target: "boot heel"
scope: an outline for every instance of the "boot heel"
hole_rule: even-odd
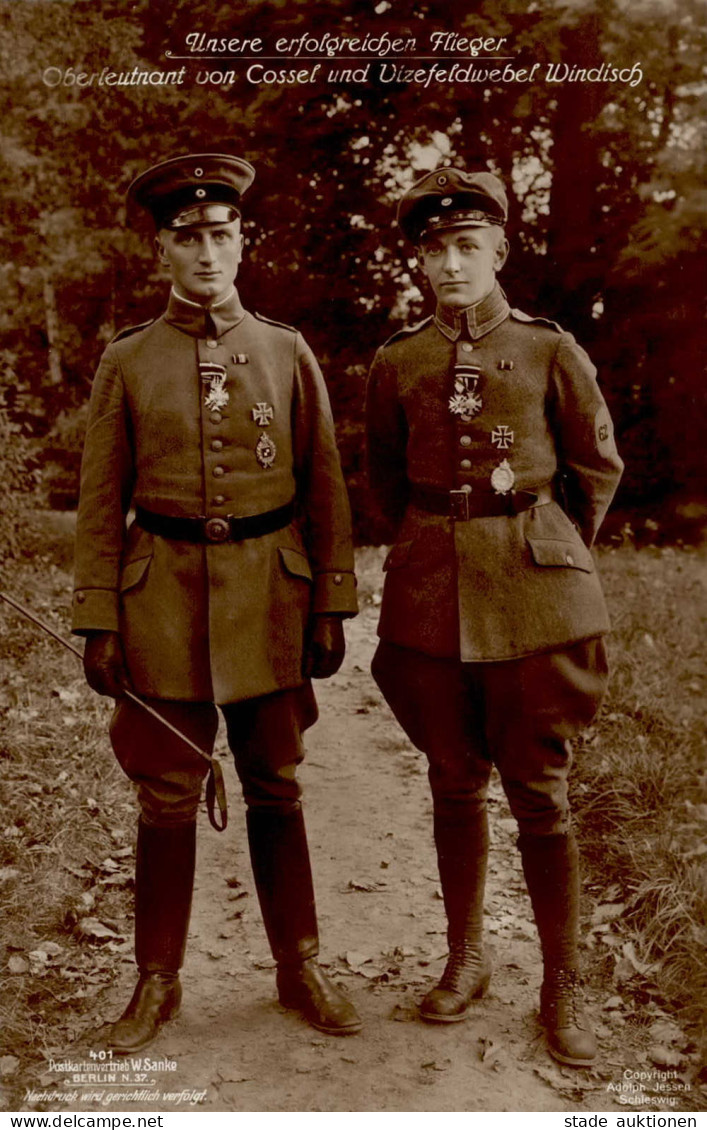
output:
[[[168,1022],[176,1019],[180,1015],[181,1009],[181,988],[178,997],[172,1001],[170,1003],[164,1011],[162,1015],[163,1022]]]
[[[280,988],[278,985],[278,1001],[281,1006],[287,1009],[297,1009],[299,1006],[299,998],[296,992],[286,988]]]
[[[475,997],[480,999],[486,996],[489,988],[491,977],[491,973],[490,971],[481,979],[477,992],[475,993]]]

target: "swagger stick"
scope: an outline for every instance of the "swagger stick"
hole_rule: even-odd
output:
[[[207,781],[206,797],[210,822],[217,831],[225,830],[227,823],[227,806],[223,774],[220,764],[209,754],[198,746],[186,735],[146,702],[129,689],[124,689],[124,694],[178,737],[209,763],[209,777]],[[83,661],[83,653],[31,611],[6,593],[0,590],[0,598],[72,653]],[[215,822],[214,801],[218,804],[221,823]]]

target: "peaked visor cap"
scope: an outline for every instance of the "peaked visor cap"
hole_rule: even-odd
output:
[[[397,212],[397,221],[404,234],[414,243],[424,236],[440,230],[461,227],[486,227],[505,224],[508,217],[508,199],[503,183],[494,174],[484,171],[472,172],[450,167],[435,170],[422,177],[400,199]]]
[[[126,198],[129,217],[137,206],[146,209],[152,216],[158,228],[178,228],[207,222],[228,222],[239,215],[238,206],[240,199],[254,180],[255,170],[249,162],[240,158],[223,154],[195,154],[175,158],[159,163],[139,175],[129,186]]]

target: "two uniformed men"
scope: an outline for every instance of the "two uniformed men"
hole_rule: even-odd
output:
[[[85,669],[91,687],[117,699],[110,733],[117,758],[137,786],[141,810],[136,865],[136,956],[140,974],[135,994],[110,1036],[115,1052],[142,1048],[178,1008],[194,870],[196,812],[207,762],[122,693],[131,688],[208,753],[212,748],[220,705],[246,800],[248,837],[258,896],[277,967],[278,998],[324,1032],[357,1032],[360,1018],[317,965],[317,926],[296,767],[302,756],[301,732],[317,718],[309,678],[334,674],[344,654],[342,619],[356,612],[349,517],[326,392],[316,361],[297,332],[245,312],[233,284],[242,254],[239,202],[255,175],[248,162],[222,155],[198,155],[164,162],[135,180],[128,201],[147,208],[155,220],[157,250],[174,283],[167,310],[157,321],[119,335],[104,353],[92,392],[78,524],[74,630],[86,636]],[[596,1048],[579,996],[578,942],[579,866],[567,798],[571,738],[592,719],[605,689],[607,615],[590,548],[621,475],[610,419],[587,355],[561,327],[510,308],[496,278],[508,255],[506,190],[494,175],[447,168],[424,176],[401,200],[397,216],[438,301],[433,317],[392,337],[375,357],[366,398],[370,480],[394,542],[388,558],[374,675],[403,728],[428,758],[438,862],[448,924],[449,958],[441,981],[422,1001],[421,1016],[435,1022],[461,1021],[492,976],[482,928],[488,837],[486,792],[492,764],[496,764],[520,832],[518,842],[544,956],[541,1010],[552,1054],[565,1064],[591,1064]]]
[[[245,311],[234,285],[243,250],[239,202],[255,176],[250,163],[228,155],[204,154],[164,161],[137,178],[128,191],[128,206],[143,206],[154,218],[157,252],[173,283],[167,309],[156,321],[119,334],[104,352],[93,386],[83,464],[78,522],[73,630],[87,637],[84,664],[92,688],[116,699],[110,738],[123,769],[137,785],[140,807],[135,880],[135,942],[139,979],[131,1002],[109,1035],[112,1051],[125,1054],[145,1046],[180,1006],[179,974],[186,944],[194,874],[197,809],[207,761],[123,692],[136,693],[208,755],[212,749],[220,706],[246,801],[249,848],[264,923],[275,960],[279,1001],[325,1032],[342,1035],[361,1028],[356,1011],[317,965],[318,940],[312,881],[296,769],[302,757],[302,732],[317,719],[310,678],[336,672],[345,653],[342,620],[356,612],[349,509],[325,386],[315,358],[297,331]],[[136,518],[126,529],[126,515],[133,506]]]
[[[581,1003],[578,964],[579,863],[567,799],[571,738],[592,720],[608,678],[603,638],[608,626],[607,613],[590,549],[620,478],[622,463],[616,452],[610,418],[587,354],[557,324],[511,309],[496,279],[507,257],[507,197],[501,181],[490,173],[444,168],[423,177],[399,201],[398,220],[437,299],[434,315],[396,334],[377,352],[368,381],[367,416],[370,481],[394,542],[388,555],[374,676],[405,732],[428,757],[436,848],[448,928],[449,957],[441,981],[422,1001],[421,1016],[431,1022],[454,1022],[466,1017],[472,1000],[485,992],[492,972],[481,929],[488,844],[487,785],[495,763],[519,830],[518,844],[540,938],[544,967],[540,1009],[551,1053],[564,1064],[589,1065],[596,1055],[595,1041]]]

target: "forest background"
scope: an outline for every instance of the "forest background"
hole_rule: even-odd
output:
[[[445,163],[493,169],[511,186],[510,255],[502,280],[514,306],[556,320],[574,333],[596,362],[628,467],[616,506],[649,538],[656,522],[667,537],[681,537],[692,520],[704,517],[704,220],[707,203],[705,130],[707,27],[705,0],[516,0],[467,3],[334,0],[312,6],[301,0],[252,0],[239,6],[192,0],[6,0],[0,4],[2,27],[0,106],[2,219],[0,401],[4,424],[30,440],[37,476],[15,472],[15,486],[31,486],[40,472],[46,500],[54,505],[74,503],[86,402],[99,354],[117,329],[160,314],[166,293],[147,230],[125,229],[124,190],[134,175],[161,159],[189,151],[224,151],[248,156],[258,175],[245,203],[248,251],[239,282],[251,308],[300,328],[320,359],[330,387],[361,542],[375,540],[362,493],[362,405],[365,374],[376,347],[403,322],[418,318],[425,307],[409,252],[394,224],[394,201],[417,174]],[[46,68],[91,72],[178,67],[164,53],[184,54],[186,33],[247,37],[369,33],[426,39],[436,29],[474,36],[506,36],[518,64],[565,62],[579,68],[642,66],[639,85],[601,82],[462,84],[335,83],[250,85],[242,62],[218,60],[188,62],[183,86],[50,87],[41,81]],[[237,82],[222,81],[236,67]]]
[[[612,691],[598,722],[580,743],[574,807],[596,897],[596,982],[617,987],[611,1014],[647,1034],[666,1009],[685,1024],[653,1062],[700,1072],[707,1060],[705,947],[707,943],[704,623],[706,619],[703,539],[705,524],[704,234],[707,209],[707,5],[704,0],[332,0],[315,4],[302,0],[0,0],[0,482],[0,585],[34,604],[57,630],[66,632],[70,588],[71,522],[91,380],[101,352],[118,329],[160,315],[168,286],[154,259],[150,230],[126,227],[124,188],[145,167],[180,153],[222,151],[246,156],[258,171],[244,204],[247,253],[238,279],[247,307],[300,328],[323,364],[361,545],[378,541],[363,483],[363,393],[367,368],[379,343],[429,308],[410,254],[394,224],[395,201],[418,174],[445,164],[490,168],[509,188],[511,257],[501,279],[513,305],[570,329],[593,356],[627,470],[605,530],[601,564],[614,619]],[[2,1025],[12,1054],[0,1059],[0,1073],[17,1080],[37,1050],[80,1030],[85,998],[115,976],[106,932],[128,912],[130,872],[107,885],[102,859],[131,855],[132,807],[125,782],[84,755],[106,741],[102,708],[84,687],[74,660],[0,609],[6,650],[0,677],[0,771],[4,792],[0,869]],[[518,65],[564,63],[580,68],[642,66],[642,82],[447,84],[321,82],[297,85],[250,85],[242,63],[220,60],[189,62],[183,86],[52,87],[41,79],[48,68],[90,72],[172,69],[190,31],[220,37],[382,34],[427,38],[434,30],[507,38]]]

